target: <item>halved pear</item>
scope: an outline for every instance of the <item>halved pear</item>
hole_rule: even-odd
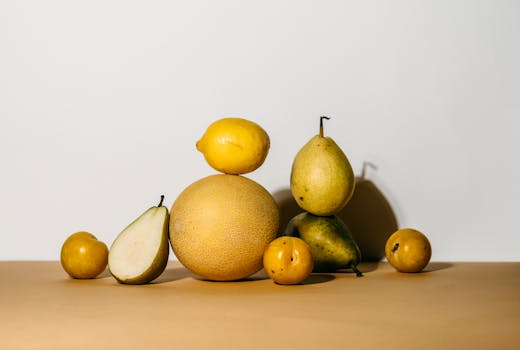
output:
[[[142,284],[149,283],[160,275],[164,270],[168,261],[169,249],[168,239],[169,233],[169,216],[168,209],[161,205],[165,196],[161,196],[161,200],[158,206],[151,207],[140,216],[120,233],[113,243],[109,251],[108,264],[110,272],[117,281],[124,284]]]

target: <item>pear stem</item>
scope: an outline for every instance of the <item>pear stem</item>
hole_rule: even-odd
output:
[[[323,129],[323,119],[331,120],[330,119],[330,117],[324,116],[320,116],[320,123],[319,136],[322,137],[324,136]]]
[[[158,207],[161,207],[164,199],[164,195],[161,195],[161,197],[160,201],[158,205]]]
[[[362,272],[358,270],[356,266],[351,266],[351,269],[355,272],[357,277],[361,277],[363,276]]]

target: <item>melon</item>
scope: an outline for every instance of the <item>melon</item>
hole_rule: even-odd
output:
[[[263,253],[268,244],[277,237],[279,226],[279,209],[272,195],[258,183],[246,177],[238,175],[216,174],[201,179],[188,186],[177,198],[173,204],[170,213],[170,242],[175,256],[190,271],[208,280],[223,281],[243,279],[259,271],[263,266]]]

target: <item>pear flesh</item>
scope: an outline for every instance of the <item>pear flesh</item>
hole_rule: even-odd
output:
[[[168,239],[169,217],[168,209],[162,205],[162,196],[160,206],[152,207],[146,211],[120,233],[113,243],[109,251],[108,265],[110,272],[117,281],[124,284],[142,284],[149,283],[160,275],[164,270],[168,261],[169,249]]]
[[[353,270],[358,276],[362,275],[357,266],[361,260],[361,255],[360,250],[345,223],[338,216],[318,216],[305,212],[291,219],[285,231],[284,235],[297,237],[303,239],[310,247],[314,262],[314,272],[332,272],[339,269],[349,268]]]
[[[345,207],[354,192],[355,180],[354,172],[346,155],[332,138],[323,136],[322,116],[320,120],[320,133],[315,136],[302,147],[295,157],[291,172],[290,185],[293,196],[299,206],[306,211],[319,216],[326,216],[336,214]]]

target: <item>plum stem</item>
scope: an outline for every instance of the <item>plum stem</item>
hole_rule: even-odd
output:
[[[324,116],[320,116],[320,125],[319,136],[322,137],[324,136],[323,129],[323,119],[331,120],[330,119],[330,117]]]
[[[158,205],[158,207],[161,207],[164,199],[164,195],[161,195],[161,197],[160,201]]]

